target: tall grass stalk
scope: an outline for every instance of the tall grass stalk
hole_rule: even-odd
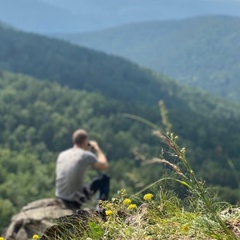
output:
[[[224,232],[228,237],[228,239],[234,240],[238,239],[232,231],[228,228],[224,222],[220,217],[214,207],[211,200],[207,195],[207,192],[203,182],[199,181],[196,176],[189,163],[186,157],[186,149],[178,147],[177,141],[178,137],[173,134],[169,132],[166,134],[162,131],[160,127],[153,123],[141,117],[135,115],[129,114],[124,114],[124,116],[130,119],[135,120],[144,124],[148,126],[153,129],[153,134],[161,139],[163,143],[167,145],[173,152],[174,156],[178,158],[183,164],[186,169],[186,175],[174,164],[164,159],[154,158],[147,163],[163,163],[167,164],[175,170],[182,178],[181,180],[175,178],[175,180],[184,185],[194,194],[202,201],[205,211],[210,215],[212,219],[219,224]],[[168,131],[171,129],[171,125],[168,124],[167,115],[167,111],[164,111],[165,107],[163,103],[160,102],[160,109],[162,108],[163,110],[161,115],[165,117],[163,123]],[[138,194],[144,191],[163,180],[173,180],[173,178],[164,178],[166,179],[161,179],[150,185],[136,194]]]

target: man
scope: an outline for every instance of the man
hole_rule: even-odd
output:
[[[82,129],[77,129],[73,134],[72,139],[73,143],[73,147],[60,153],[57,160],[56,173],[56,197],[62,199],[66,206],[70,208],[79,209],[82,203],[86,202],[90,197],[98,191],[100,191],[100,200],[106,200],[108,196],[109,190],[109,178],[104,174],[92,180],[89,184],[85,186],[83,185],[84,177],[88,167],[93,167],[100,170],[104,170],[108,169],[108,163],[107,159],[105,155],[100,148],[97,142],[93,141],[89,141],[87,132]],[[90,149],[94,151],[95,154],[90,151]]]

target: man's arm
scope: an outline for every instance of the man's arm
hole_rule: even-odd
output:
[[[90,141],[90,144],[93,149],[94,150],[98,160],[95,164],[94,166],[98,169],[101,170],[107,170],[109,165],[108,166],[108,161],[105,155],[100,148],[97,142],[93,141]]]

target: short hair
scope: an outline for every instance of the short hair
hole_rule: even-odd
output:
[[[88,135],[86,131],[82,129],[79,129],[75,131],[74,132],[72,136],[72,140],[74,144],[81,145],[85,142],[88,137]]]

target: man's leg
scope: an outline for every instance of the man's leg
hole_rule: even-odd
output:
[[[109,177],[105,174],[103,174],[99,176],[94,178],[88,185],[84,186],[83,191],[87,198],[90,199],[97,191],[101,191],[100,192],[99,200],[107,200],[109,194],[110,184],[110,177]]]
[[[78,210],[76,209],[81,209],[81,204],[77,202],[65,200],[63,199],[61,199],[63,202],[66,208],[72,209],[74,211]]]

